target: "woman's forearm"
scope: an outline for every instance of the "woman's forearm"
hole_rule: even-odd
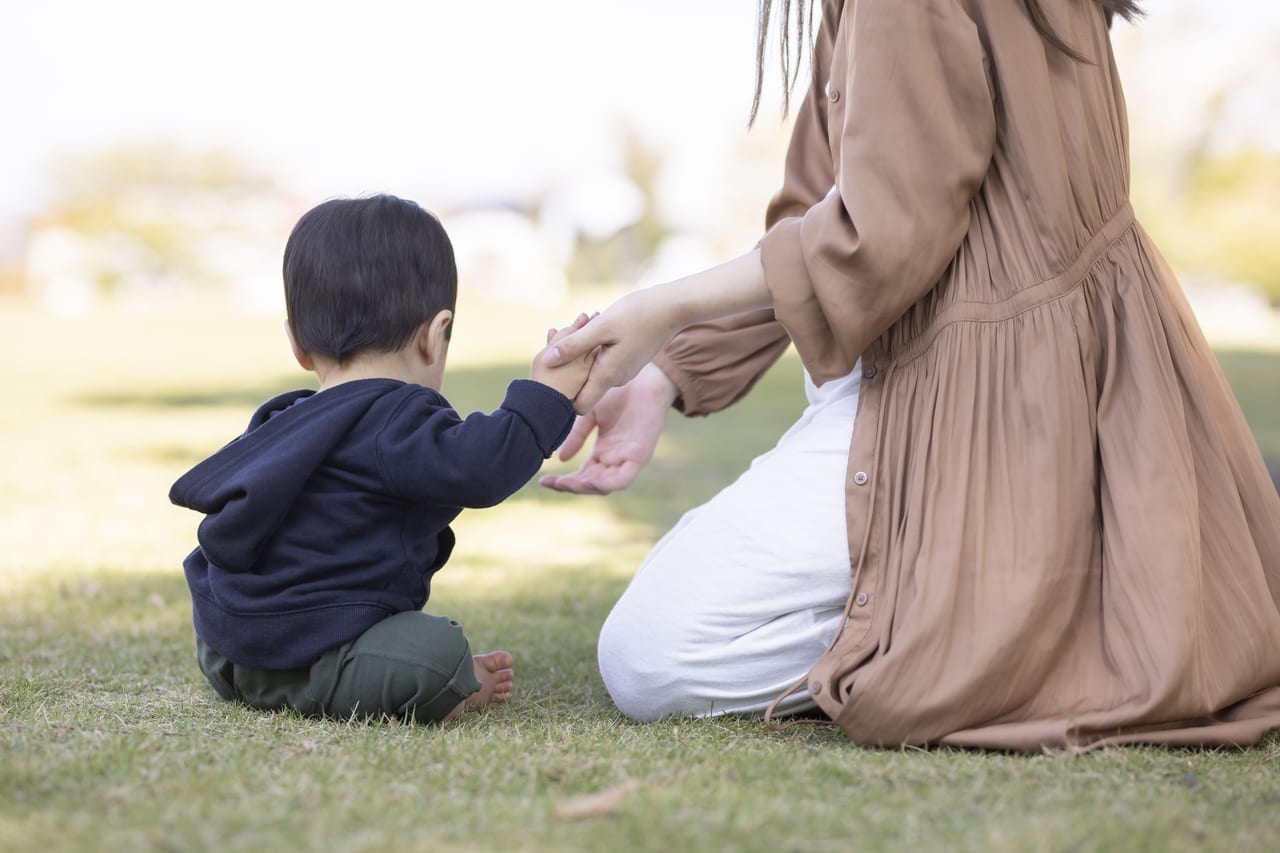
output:
[[[766,285],[759,249],[754,250],[707,270],[652,288],[655,299],[665,307],[671,327],[677,330],[696,323],[704,322],[744,311],[772,306],[772,297]]]
[[[596,352],[596,357],[587,381],[574,399],[575,407],[580,414],[590,411],[609,388],[625,385],[640,372],[672,337],[685,327],[748,310],[771,306],[772,299],[766,286],[759,251],[754,251],[707,270],[675,281],[626,294],[582,328],[548,347],[541,358],[545,366],[554,367]]]

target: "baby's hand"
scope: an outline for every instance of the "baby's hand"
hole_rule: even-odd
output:
[[[545,347],[535,358],[531,367],[530,378],[555,389],[571,400],[576,396],[585,383],[596,355],[593,351],[580,358],[556,367],[548,367],[542,363]],[[548,347],[568,335],[582,328],[592,319],[584,313],[579,315],[571,325],[558,330],[549,330],[547,341]]]

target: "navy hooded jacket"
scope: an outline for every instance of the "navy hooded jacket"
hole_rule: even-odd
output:
[[[438,391],[390,379],[366,379],[344,383],[322,392],[295,390],[270,399],[255,413],[245,433],[179,479],[169,492],[173,503],[207,514],[198,531],[199,546],[183,564],[192,597],[195,631],[206,643],[235,663],[280,670],[309,665],[331,648],[355,639],[375,623],[398,612],[421,610],[429,597],[431,576],[445,564],[455,542],[449,524],[463,508],[494,506],[521,488],[567,435],[575,418],[571,401],[550,387],[529,380],[512,381],[502,406],[492,414],[475,413],[462,420]]]

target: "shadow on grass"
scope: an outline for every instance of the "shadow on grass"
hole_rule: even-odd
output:
[[[126,697],[132,692],[156,687],[201,696],[206,690],[195,661],[190,599],[180,568],[171,573],[97,572],[62,577],[23,588],[0,603],[0,713],[21,718],[37,708],[84,700],[89,695]],[[467,586],[467,565],[449,566],[451,577],[441,576],[426,611],[450,616],[463,624],[476,652],[503,647],[517,656],[520,694],[532,702],[614,714],[596,668],[596,641],[601,624],[625,586],[626,580],[577,565],[523,573],[513,568],[503,589],[496,592]]]
[[[165,734],[217,726],[227,713],[255,716],[257,712],[224,705],[209,688],[196,665],[188,593],[180,574],[159,573],[68,576],[0,602],[0,730],[93,728],[120,733],[145,730]],[[451,585],[428,604],[428,612],[449,615],[463,624],[475,652],[502,647],[516,656],[517,701],[498,712],[519,724],[538,719],[565,735],[560,718],[587,733],[601,724],[630,726],[612,704],[597,671],[596,644],[599,629],[626,581],[596,573],[583,566],[569,566],[513,577],[501,594],[467,589],[465,582]],[[727,722],[768,750],[770,742],[819,743],[848,750],[857,748],[836,729],[790,730],[779,738],[768,734],[757,719],[728,717]],[[977,756],[976,760],[1020,760],[1015,755],[933,746],[927,750],[885,750],[883,755],[933,753]],[[1280,744],[1280,729],[1266,736],[1255,750],[1262,755]],[[1152,749],[1150,755],[1199,755],[1202,749]],[[652,728],[635,723],[637,729],[658,733],[689,721],[671,720]],[[711,733],[726,722],[711,720],[691,724]]]
[[[786,359],[764,376],[748,398],[713,419],[684,417],[671,412],[657,455],[631,488],[607,497],[565,496],[530,483],[512,499],[517,501],[554,502],[604,501],[610,512],[628,523],[642,525],[656,536],[667,529],[687,510],[707,500],[741,473],[755,456],[771,447],[802,411],[804,404],[798,360]],[[162,416],[165,409],[217,408],[242,410],[244,423],[262,402],[283,391],[308,386],[308,377],[298,374],[273,378],[254,385],[213,389],[123,389],[106,391],[75,398],[76,405],[113,410],[145,410],[150,416]],[[495,410],[501,403],[510,380],[528,376],[528,365],[501,365],[488,367],[450,369],[443,389],[451,404],[461,413]],[[136,455],[147,461],[181,468],[194,464],[215,449],[177,443],[157,444]],[[574,468],[591,451],[588,446],[571,464]]]
[[[656,535],[670,528],[685,511],[707,500],[746,469],[752,458],[773,446],[804,408],[800,361],[790,354],[769,371],[746,398],[713,418],[687,418],[671,412],[657,454],[631,488],[604,498],[567,496],[551,492],[532,483],[512,498],[518,501],[605,501],[611,513],[628,522],[645,526]],[[1280,484],[1280,353],[1224,350],[1217,354],[1267,460],[1274,479]],[[262,401],[280,392],[306,385],[306,376],[292,375],[268,380],[254,386],[202,391],[178,390],[113,391],[80,398],[81,404],[97,407],[185,408],[194,407],[233,407],[243,409],[245,420]],[[501,404],[508,382],[528,375],[526,364],[452,369],[447,376],[444,392],[459,412],[491,411]],[[200,457],[189,448],[177,445],[155,447],[155,462],[195,462]],[[590,451],[588,447],[570,464],[573,468]]]
[[[250,414],[264,401],[282,392],[311,385],[307,377],[299,373],[266,380],[251,386],[211,389],[124,389],[96,392],[75,397],[72,401],[76,405],[101,409],[124,408],[174,408],[223,407],[244,408],[246,423]]]

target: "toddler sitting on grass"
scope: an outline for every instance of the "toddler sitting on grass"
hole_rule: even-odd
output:
[[[264,402],[243,434],[180,478],[169,492],[172,502],[204,513],[196,548],[183,563],[192,598],[198,665],[220,696],[263,709],[292,709],[304,715],[343,718],[395,717],[422,722],[445,722],[467,706],[506,701],[513,687],[512,656],[504,651],[473,655],[459,623],[423,612],[433,575],[446,563],[455,542],[449,524],[463,508],[495,506],[523,486],[567,435],[576,417],[571,403],[590,371],[590,358],[552,369],[534,358],[530,380],[514,380],[497,411],[461,418],[440,393],[455,307],[457,277],[451,244],[437,219],[414,203],[386,195],[325,202],[301,217],[284,248],[287,332],[298,363],[319,377],[319,391],[293,390]],[[561,336],[587,322],[584,315]]]

